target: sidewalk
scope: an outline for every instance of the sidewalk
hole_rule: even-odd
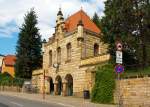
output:
[[[67,97],[57,96],[46,95],[44,100],[42,94],[30,94],[24,93],[8,92],[4,92],[0,91],[0,95],[3,95],[17,97],[22,98],[30,100],[38,101],[47,103],[51,103],[60,104],[64,106],[65,107],[116,107],[116,105],[112,105],[96,104],[92,103],[88,100],[84,100],[83,98]]]

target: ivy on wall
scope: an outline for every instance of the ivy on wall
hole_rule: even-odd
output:
[[[113,103],[114,96],[113,96],[115,88],[115,74],[113,70],[114,70],[113,65],[109,64],[107,64],[105,65],[97,68],[96,75],[95,86],[93,88],[92,93],[91,97],[92,96],[91,100],[93,101],[91,102],[104,103]]]

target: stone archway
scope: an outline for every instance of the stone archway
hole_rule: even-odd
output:
[[[62,88],[63,90],[62,85],[63,87],[62,82],[62,78],[58,75],[56,78],[57,85],[56,83],[57,87],[56,85],[56,93],[57,95],[61,95],[62,93]]]
[[[69,96],[73,96],[73,78],[71,74],[67,74],[65,78],[66,82],[66,95]]]

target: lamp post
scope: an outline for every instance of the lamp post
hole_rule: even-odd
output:
[[[42,42],[42,49],[43,61],[43,99],[45,99],[45,73],[44,60],[44,56],[45,50],[44,45],[46,42],[45,38]]]

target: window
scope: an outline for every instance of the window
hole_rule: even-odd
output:
[[[99,46],[96,42],[94,45],[94,56],[97,56],[99,53]]]
[[[60,65],[61,61],[61,48],[59,46],[57,49],[57,63],[59,63]]]
[[[52,50],[50,50],[49,53],[49,66],[52,66]]]
[[[67,59],[68,61],[71,60],[71,43],[69,43],[66,45],[67,51]]]

